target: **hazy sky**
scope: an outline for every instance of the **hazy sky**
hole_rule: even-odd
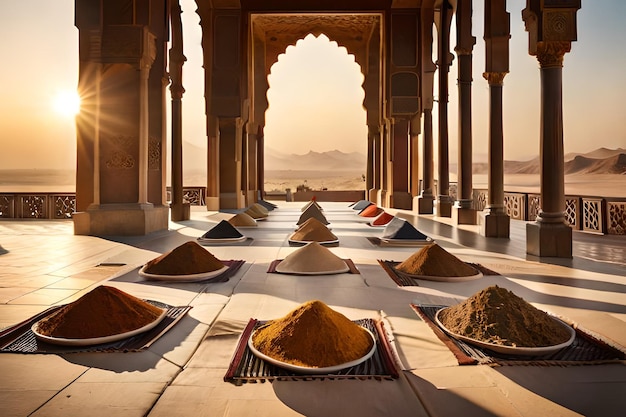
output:
[[[59,93],[76,90],[78,71],[78,31],[74,26],[74,0],[1,0],[0,5],[0,43],[2,94],[0,101],[0,168],[73,168],[76,160],[75,130],[73,116],[55,111],[54,102]],[[318,151],[333,150],[365,152],[366,131],[360,68],[346,50],[323,38],[298,42],[298,47],[289,47],[272,68],[265,133],[268,146],[290,153],[303,153],[311,149]],[[572,43],[572,51],[565,56],[563,75],[565,152],[586,152],[602,146],[610,148],[626,147],[623,97],[626,93],[626,79],[623,75],[626,67],[626,26],[623,21],[626,11],[626,0],[584,0],[578,15],[578,41]],[[527,54],[528,36],[520,19],[525,0],[508,0],[507,8],[511,15],[510,72],[504,81],[504,99],[505,159],[527,159],[539,153],[539,72],[537,59]],[[204,114],[200,33],[194,0],[181,0],[185,30],[185,54],[189,60],[184,64],[183,133],[185,141],[205,147]],[[481,74],[484,70],[483,1],[474,0],[474,35],[477,39],[473,63],[473,146],[475,155],[487,154],[488,86]],[[453,65],[450,72],[449,133],[451,150],[456,150],[457,68]],[[456,42],[453,36],[450,46],[452,51]]]

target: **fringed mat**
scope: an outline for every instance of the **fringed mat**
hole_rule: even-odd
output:
[[[54,306],[30,318],[25,321],[0,332],[0,352],[19,353],[61,354],[83,352],[131,352],[140,351],[148,348],[177,323],[193,307],[189,306],[176,307],[150,300],[146,301],[160,308],[167,308],[167,313],[165,317],[159,324],[149,331],[115,342],[89,346],[65,346],[55,345],[39,341],[31,329],[34,323],[46,317],[64,306]]]
[[[292,381],[350,379],[367,380],[371,379],[380,380],[391,380],[399,377],[397,365],[392,354],[392,348],[382,322],[371,319],[354,320],[354,322],[368,329],[374,334],[376,342],[376,350],[371,358],[358,365],[329,374],[302,374],[293,372],[267,362],[254,355],[248,347],[248,340],[255,329],[266,323],[251,318],[241,336],[227,372],[224,377],[224,381],[239,385],[249,382],[261,382],[279,380],[288,380]]]
[[[221,274],[217,276],[206,281],[210,283],[227,282],[231,277],[235,275],[240,268],[245,264],[245,260],[222,260],[220,261],[229,268]],[[202,280],[198,282],[203,282]]]
[[[392,280],[399,286],[419,286],[418,282],[419,278],[415,278],[396,269],[395,267],[402,262],[397,261],[381,260],[377,260],[380,265],[387,273]],[[466,264],[471,266],[479,271],[484,275],[500,275],[500,274],[485,267],[479,264],[466,262]]]
[[[349,267],[349,271],[346,273],[356,274],[360,274],[360,272],[357,268],[353,261],[350,259],[342,259],[347,265]],[[276,267],[283,261],[283,259],[279,259],[271,262],[267,271],[269,273],[281,273],[276,271]],[[298,275],[295,273],[288,273],[294,275]]]
[[[411,304],[411,308],[424,320],[438,337],[450,350],[458,360],[459,365],[472,365],[476,364],[503,365],[561,366],[570,365],[590,365],[612,363],[618,363],[626,359],[626,353],[601,341],[578,328],[575,329],[576,337],[571,345],[554,353],[540,356],[512,356],[494,352],[488,349],[472,345],[448,336],[436,322],[434,318],[436,313],[439,309],[448,306],[419,305]]]

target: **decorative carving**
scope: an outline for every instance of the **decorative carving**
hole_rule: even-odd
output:
[[[11,195],[0,195],[0,218],[10,218],[14,217],[13,209],[14,205],[14,197]]]
[[[138,141],[137,137],[119,135],[114,137],[110,138],[110,143],[112,148],[106,161],[105,166],[110,169],[130,169],[134,167],[136,162],[130,152],[132,148],[132,144]]]
[[[161,141],[156,137],[149,137],[148,156],[148,169],[153,170],[161,170]]]
[[[626,202],[607,202],[608,224],[607,233],[617,235],[626,235]]]
[[[58,195],[54,197],[54,219],[71,219],[72,215],[75,211],[76,203],[76,199],[74,195]]]
[[[578,224],[577,219],[578,218],[577,214],[579,210],[579,202],[578,198],[566,198],[566,206],[564,216],[565,214],[565,218],[572,227],[578,228]]]
[[[525,220],[525,207],[526,203],[524,194],[510,193],[505,193],[504,198],[504,203],[507,214],[511,219],[521,220]]]
[[[503,86],[504,77],[509,73],[507,72],[483,72],[483,77],[487,80],[489,85],[499,86]]]
[[[537,218],[541,210],[541,202],[540,195],[532,194],[528,196],[528,221],[535,221]]]
[[[571,50],[571,42],[567,41],[545,41],[537,43],[536,55],[541,67],[541,68],[562,67],[564,54]]]
[[[487,204],[488,190],[484,190],[472,189],[472,209],[479,211],[483,211]]]
[[[46,195],[27,195],[22,198],[22,217],[27,218],[46,218]]]
[[[582,222],[583,230],[587,231],[591,231],[602,232],[602,211],[601,213],[602,199],[583,199],[583,217]]]

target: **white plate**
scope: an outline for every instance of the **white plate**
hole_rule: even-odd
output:
[[[374,353],[376,349],[376,344],[374,335],[368,329],[364,328],[372,339],[373,345],[369,352],[360,358],[355,360],[334,366],[314,368],[294,365],[292,364],[283,362],[270,357],[262,353],[255,348],[252,341],[252,337],[256,332],[256,331],[251,334],[248,340],[248,346],[254,355],[265,361],[300,374],[325,374],[334,372],[357,365],[369,359]]]
[[[145,270],[146,266],[144,265],[139,271],[139,275],[145,278],[150,280],[165,281],[186,282],[190,282],[203,281],[218,276],[227,270],[229,266],[225,266],[217,270],[203,273],[182,275],[170,275],[154,274],[146,273]]]
[[[337,240],[323,241],[316,241],[319,245],[332,244],[339,243],[339,239],[335,239]],[[289,244],[290,243],[303,244],[307,244],[312,242],[314,241],[304,241],[288,239]]]
[[[479,271],[477,271],[477,274],[468,276],[437,276],[423,275],[411,274],[401,271],[397,270],[398,272],[411,278],[431,281],[444,282],[461,282],[473,280],[478,279],[483,277],[483,274]]]
[[[33,324],[31,328],[37,339],[50,344],[69,346],[86,346],[99,344],[110,343],[131,337],[150,330],[158,325],[167,315],[167,310],[163,310],[162,314],[152,322],[140,328],[127,332],[103,337],[76,339],[62,338],[44,335],[38,332],[39,321]]]
[[[570,338],[565,342],[555,345],[543,347],[515,347],[490,343],[471,338],[451,332],[439,321],[439,313],[446,308],[439,309],[434,317],[437,323],[446,333],[455,338],[480,347],[489,349],[495,352],[509,355],[532,356],[537,356],[551,354],[571,345],[575,338],[576,334],[574,329],[566,323],[559,319],[553,316],[549,316],[567,328],[570,333]]]
[[[395,245],[396,246],[421,246],[430,244],[435,241],[430,237],[424,240],[399,239],[382,238],[381,236],[380,241],[383,243],[391,246]]]
[[[344,268],[329,271],[307,272],[306,271],[300,272],[301,271],[296,272],[294,271],[280,270],[280,263],[275,268],[276,272],[286,274],[309,275],[328,275],[335,274],[346,273],[350,271],[350,267],[346,264]]]
[[[232,238],[210,238],[198,237],[197,239],[199,244],[205,243],[216,244],[220,244],[233,243],[245,241],[247,238],[247,236],[240,236],[242,237]]]

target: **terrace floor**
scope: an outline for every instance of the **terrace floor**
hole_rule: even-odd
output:
[[[0,353],[0,416],[170,417],[175,416],[293,416],[621,416],[626,408],[626,372],[625,361],[591,364],[460,365],[456,357],[409,305],[452,305],[493,284],[507,288],[539,308],[554,314],[622,351],[626,345],[626,237],[600,236],[574,231],[573,259],[537,258],[525,254],[525,222],[511,221],[511,239],[487,239],[477,234],[477,226],[453,226],[448,219],[389,211],[408,220],[448,251],[466,262],[477,263],[498,273],[462,283],[419,280],[417,286],[398,286],[378,263],[378,259],[402,261],[420,248],[377,246],[368,239],[382,235],[382,229],[372,227],[345,203],[320,203],[340,244],[330,249],[340,257],[352,260],[360,273],[317,276],[297,276],[267,272],[271,263],[298,249],[288,243],[304,203],[282,203],[256,228],[240,229],[250,240],[205,247],[219,259],[245,260],[243,267],[226,282],[176,283],[144,280],[137,272],[144,263],[189,240],[194,240],[229,215],[193,207],[191,220],[170,224],[169,230],[139,237],[95,237],[74,235],[71,221],[0,221],[0,329],[11,327],[53,306],[68,303],[101,284],[112,285],[138,297],[191,308],[179,322],[147,349],[137,352],[88,352],[49,354]],[[307,300],[319,299],[352,319],[372,318],[384,321],[400,375],[397,379],[333,379],[235,384],[223,381],[243,330],[251,318],[265,320],[280,317]]]

